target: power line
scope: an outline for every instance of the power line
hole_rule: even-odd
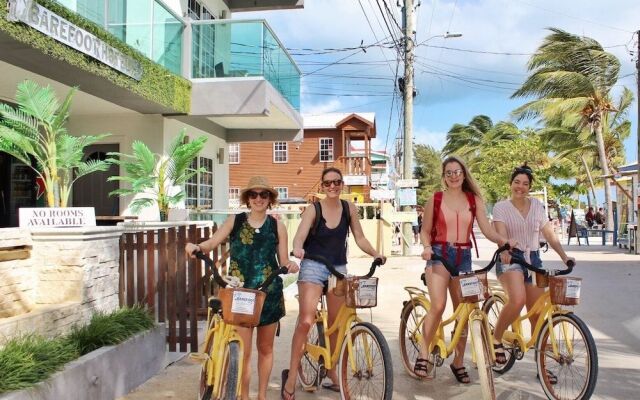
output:
[[[502,55],[517,56],[530,56],[536,53],[526,53],[506,52],[502,52],[486,51],[467,49],[453,48],[445,46],[428,45],[424,44],[426,41],[421,42],[417,46],[423,46],[427,47],[444,49],[454,51],[474,53],[481,54]]]

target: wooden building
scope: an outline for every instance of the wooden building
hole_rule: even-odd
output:
[[[251,176],[256,175],[266,176],[279,193],[280,199],[312,199],[320,190],[321,173],[324,168],[333,166],[339,168],[343,173],[345,184],[343,193],[352,194],[351,199],[360,202],[370,202],[372,165],[371,160],[371,140],[376,137],[375,113],[334,113],[312,116],[303,114],[304,138],[301,142],[288,141],[229,143],[229,196],[231,205],[235,205],[241,188],[245,186]]]

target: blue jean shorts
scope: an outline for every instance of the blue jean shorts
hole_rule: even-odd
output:
[[[519,264],[515,263],[505,265],[498,259],[496,266],[496,274],[499,278],[504,272],[511,271],[519,271],[523,273],[525,281],[525,283],[532,284],[532,273],[526,268]],[[530,264],[538,268],[543,268],[542,262],[540,256],[539,251],[529,251],[530,260]],[[519,256],[524,257],[524,251],[517,249],[513,249],[511,253]]]
[[[328,280],[331,273],[323,263],[307,259],[303,259],[300,265],[300,269],[298,277],[298,282],[307,282],[323,286]],[[343,274],[347,273],[347,265],[337,265],[333,267]]]
[[[433,244],[432,249],[433,253],[446,259],[451,265],[456,267],[459,272],[467,273],[472,271],[471,252],[471,248],[461,248],[457,247],[452,244],[447,244],[446,253],[446,257],[443,256],[443,244]],[[439,261],[433,261],[429,260],[426,265],[427,269],[435,264],[443,264]],[[458,260],[458,253],[460,257],[460,262],[456,266],[456,260]]]

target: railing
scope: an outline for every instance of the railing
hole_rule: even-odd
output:
[[[214,290],[209,284],[211,275],[200,262],[187,258],[184,249],[186,242],[198,243],[210,237],[216,228],[190,226],[170,227],[172,228],[123,233],[120,242],[120,283],[119,298],[121,306],[131,306],[135,304],[145,304],[153,314],[158,322],[164,322],[167,326],[169,351],[198,351],[198,320],[206,319],[207,300]],[[212,259],[217,260],[223,252],[217,249],[211,253]]]
[[[261,20],[240,21],[223,20],[211,21],[192,21],[192,78],[251,77],[264,77],[284,96],[294,109],[299,110],[300,106],[300,80],[301,72],[285,48],[280,42],[266,22]]]
[[[363,175],[370,176],[371,172],[371,162],[369,157],[363,156],[341,156],[338,161],[343,174],[346,175]]]

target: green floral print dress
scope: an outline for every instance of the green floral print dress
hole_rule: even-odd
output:
[[[251,227],[247,220],[243,222],[236,236],[231,238],[231,261],[228,274],[235,276],[244,281],[244,287],[253,289],[258,287],[271,273],[279,267],[276,257],[277,247],[277,221],[273,218],[267,217],[263,225],[258,229]],[[267,289],[267,295],[261,314],[259,326],[265,326],[279,321],[285,314],[282,279],[278,276]]]

